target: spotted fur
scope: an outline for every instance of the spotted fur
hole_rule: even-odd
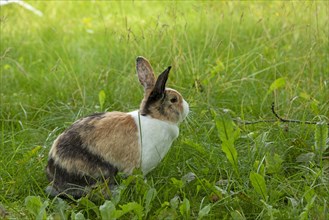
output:
[[[175,90],[165,87],[171,67],[168,67],[156,80],[150,63],[144,57],[138,57],[136,61],[136,68],[139,80],[144,88],[144,97],[140,105],[140,109],[129,113],[115,112],[97,113],[86,117],[79,120],[74,123],[57,138],[50,149],[48,163],[46,170],[48,179],[51,183],[46,190],[50,195],[54,196],[65,193],[78,198],[82,196],[86,193],[86,188],[91,187],[99,181],[105,180],[110,184],[115,184],[115,177],[118,171],[130,175],[135,168],[141,168],[144,176],[159,164],[168,151],[172,143],[178,136],[179,132],[178,125],[185,118],[188,113],[188,104],[182,97],[180,93]]]

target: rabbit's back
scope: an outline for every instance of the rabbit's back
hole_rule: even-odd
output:
[[[109,112],[105,113],[98,113],[84,118],[77,121],[56,139],[49,153],[48,165],[46,169],[48,178],[61,192],[63,188],[67,188],[66,184],[85,185],[92,185],[99,179],[114,177],[118,171],[124,172],[130,174],[134,168],[139,167],[140,163],[140,150],[137,125],[131,115],[120,112]]]

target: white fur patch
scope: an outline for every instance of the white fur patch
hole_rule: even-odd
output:
[[[182,116],[180,122],[181,122],[185,119],[189,112],[189,106],[187,102],[186,103],[185,99],[183,99],[183,111]]]
[[[139,132],[139,144],[142,144],[141,151],[142,149],[141,168],[144,175],[145,175],[157,166],[167,153],[170,148],[173,141],[178,137],[179,133],[179,129],[177,125],[169,122],[166,122],[146,116],[139,115],[137,110],[132,112],[128,113],[133,117],[137,125]]]

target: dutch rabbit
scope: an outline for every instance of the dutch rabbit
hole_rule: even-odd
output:
[[[85,188],[95,185],[97,181],[108,180],[110,184],[114,184],[114,178],[118,171],[130,175],[135,168],[141,168],[144,176],[155,168],[167,153],[172,143],[179,136],[179,131],[178,124],[182,122],[189,112],[189,106],[178,91],[165,87],[171,67],[170,66],[160,74],[156,80],[151,64],[143,57],[136,58],[136,68],[138,77],[141,84],[144,88],[144,96],[139,109],[128,113],[116,112],[97,113],[81,119],[75,122],[54,141],[49,153],[48,163],[46,169],[47,177],[50,183],[46,190],[47,193],[53,196],[64,194],[68,194],[78,198],[85,194]]]

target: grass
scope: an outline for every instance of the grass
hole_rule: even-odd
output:
[[[275,119],[270,109],[272,101],[276,103],[277,112],[284,117],[315,122],[329,121],[329,55],[328,29],[329,3],[325,1],[301,2],[276,1],[272,2],[117,2],[81,1],[75,3],[66,1],[28,2],[43,12],[44,16],[40,17],[15,4],[1,6],[0,64],[1,74],[0,218],[9,219],[66,219],[134,218],[151,219],[327,219],[329,210],[328,167],[328,130],[326,125],[287,124],[278,122],[248,125],[233,123],[232,119],[250,120]],[[148,57],[157,74],[169,65],[173,66],[169,81],[170,86],[179,90],[190,104],[191,112],[188,120],[180,126],[180,135],[161,164],[144,179],[138,173],[122,181],[118,195],[109,202],[101,198],[94,202],[88,197],[74,202],[48,198],[44,193],[47,182],[44,171],[47,161],[47,155],[53,140],[76,119],[94,112],[115,110],[128,111],[138,108],[142,95],[142,90],[135,75],[135,58],[139,55]],[[103,89],[106,97],[103,109],[97,97]]]

